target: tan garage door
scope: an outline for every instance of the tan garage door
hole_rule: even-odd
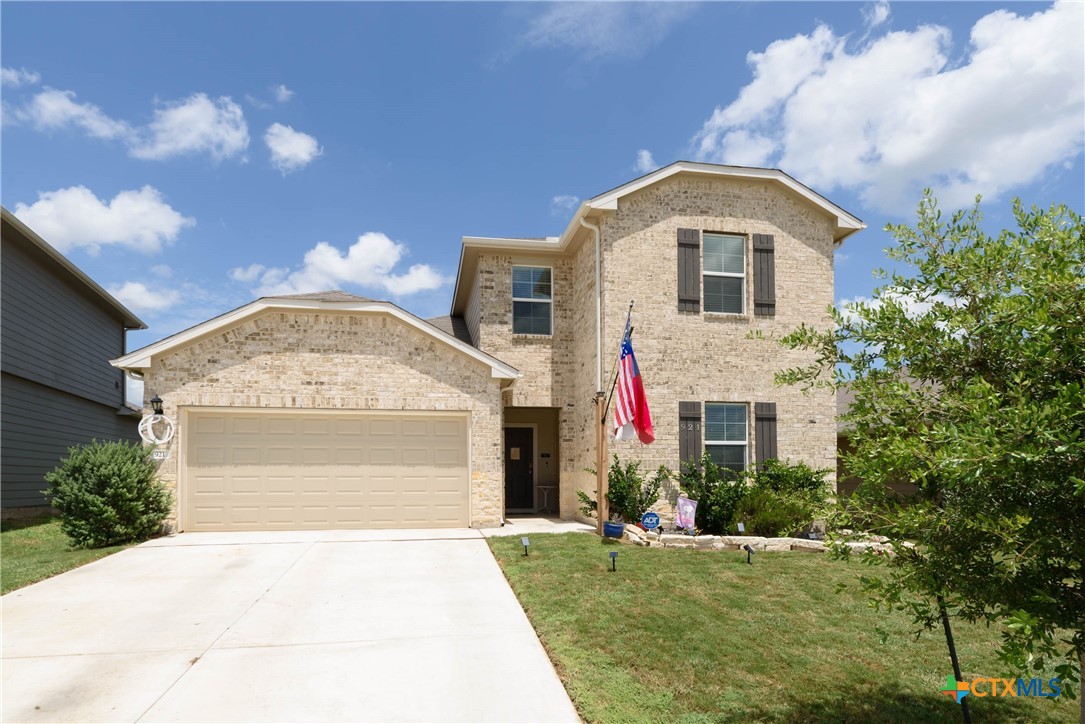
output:
[[[338,528],[413,528],[466,527],[469,523],[467,420],[465,416],[383,414],[291,413],[189,412],[187,426],[184,529],[189,531],[333,529]]]

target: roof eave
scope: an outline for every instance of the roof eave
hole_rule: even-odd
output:
[[[266,311],[279,310],[350,311],[368,313],[387,313],[424,333],[434,337],[456,350],[490,366],[493,379],[515,379],[521,375],[517,369],[498,359],[461,341],[392,303],[383,301],[357,302],[334,302],[288,299],[267,297],[260,299],[111,361],[112,366],[127,371],[135,371],[147,369],[152,365],[154,357],[213,334],[233,327]]]

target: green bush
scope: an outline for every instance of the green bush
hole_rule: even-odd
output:
[[[738,507],[748,490],[745,475],[741,475],[727,468],[720,468],[712,459],[708,452],[704,451],[699,461],[688,460],[681,465],[680,487],[685,496],[698,502],[696,517],[699,529],[703,532],[713,534],[727,534],[730,530]]]
[[[640,461],[630,462],[623,466],[615,454],[608,472],[608,487],[607,498],[611,520],[627,523],[636,523],[659,500],[663,483],[673,475],[665,466],[661,466],[651,478],[645,480],[639,471]],[[595,516],[598,507],[596,501],[583,491],[578,490],[577,495],[581,504],[580,511],[586,516]],[[588,468],[587,472],[596,474],[595,470]]]
[[[749,534],[767,536],[788,536],[796,534],[816,519],[824,516],[830,492],[825,480],[828,469],[814,469],[805,463],[789,464],[772,458],[764,462],[760,469],[748,471],[749,490],[739,507],[736,520],[742,520]]]
[[[789,494],[778,493],[764,488],[750,488],[737,507],[736,518],[745,524],[746,534],[770,537],[794,535],[813,520],[815,515],[815,508],[806,501]]]
[[[156,468],[145,450],[137,443],[93,441],[89,444],[70,448],[69,455],[56,469],[44,477],[52,488],[44,491],[52,506],[60,512],[61,528],[75,546],[91,548],[144,540],[158,533],[164,520],[171,510],[171,494],[155,478]]]

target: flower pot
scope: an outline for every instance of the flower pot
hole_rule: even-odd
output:
[[[617,538],[622,538],[624,531],[624,524],[618,523],[605,522],[603,525],[603,533],[604,537]]]

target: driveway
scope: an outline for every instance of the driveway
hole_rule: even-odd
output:
[[[346,531],[279,533],[188,534],[152,541],[3,597],[2,721],[577,721],[576,713],[540,643],[479,532],[463,531]]]

